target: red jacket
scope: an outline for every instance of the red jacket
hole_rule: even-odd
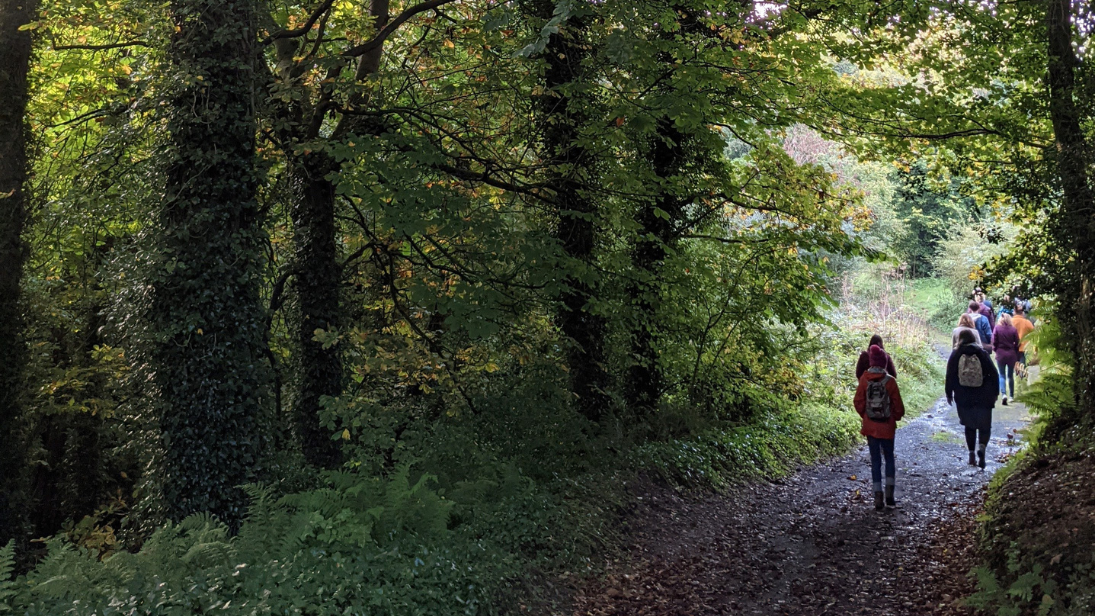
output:
[[[891,377],[885,386],[891,398],[891,419],[887,422],[878,422],[868,419],[864,415],[865,411],[867,383],[887,376],[885,372],[878,372],[869,369],[861,376],[854,398],[854,406],[856,410],[862,417],[861,435],[882,439],[894,439],[896,431],[896,422],[902,419],[904,414],[904,408],[899,388],[895,379]]]

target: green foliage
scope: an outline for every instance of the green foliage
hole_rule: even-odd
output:
[[[1065,584],[1061,584],[1048,574],[1044,564],[1024,558],[1019,545],[1013,542],[1007,552],[1006,573],[1002,576],[986,565],[975,569],[978,591],[966,599],[964,603],[983,612],[1000,616],[1081,616],[1088,613],[1095,604],[1095,561],[1075,565]]]
[[[16,583],[11,580],[15,564],[15,547],[14,540],[10,540],[3,548],[0,548],[0,611],[7,612],[12,610],[12,603],[11,601],[16,594]]]
[[[933,260],[935,270],[940,279],[946,281],[956,298],[968,300],[974,286],[987,286],[988,268],[998,269],[1000,260],[1017,248],[1015,243],[1019,230],[1016,225],[1007,223],[972,222],[951,227],[939,245]]]
[[[1024,389],[1018,398],[1029,408],[1035,419],[1030,430],[1031,439],[1036,448],[1049,449],[1062,443],[1065,433],[1084,432],[1074,429],[1079,421],[1073,373],[1074,360],[1052,304],[1047,304],[1035,330],[1027,338],[1029,359],[1038,363],[1038,379]],[[1082,446],[1084,438],[1078,442],[1069,443],[1070,446]]]
[[[637,450],[638,462],[676,485],[724,489],[735,481],[787,474],[798,466],[842,453],[859,441],[860,418],[850,406],[855,389],[854,368],[860,352],[872,333],[883,333],[897,369],[908,419],[933,405],[939,396],[943,377],[942,363],[922,322],[905,323],[902,306],[884,323],[858,317],[846,303],[830,317],[842,327],[816,327],[813,333],[814,345],[805,348],[796,359],[784,358],[789,367],[777,377],[788,390],[796,391],[792,399],[757,390],[748,384],[742,384],[749,420],[737,424],[730,415],[721,423],[707,424],[692,436],[644,445]]]
[[[955,225],[964,223],[972,212],[972,201],[960,195],[956,181],[951,181],[948,186],[942,187],[933,184],[924,161],[920,160],[898,172],[898,187],[894,203],[894,211],[902,226],[892,245],[901,259],[910,266],[910,273],[915,277],[924,277],[933,274],[933,261],[941,241]]]
[[[1005,588],[1000,582],[991,568],[979,567],[976,571],[979,590],[966,600],[967,605],[986,611],[992,610],[999,616],[1019,616],[1029,613],[1045,616],[1053,614],[1080,614],[1084,612],[1053,610],[1057,602],[1054,598],[1058,591],[1056,583],[1044,577],[1042,566],[1036,563],[1027,570],[1019,563],[1019,549],[1013,546],[1008,555],[1008,571],[1014,579]]]
[[[304,611],[310,614],[492,614],[486,604],[512,570],[515,562],[492,546],[488,529],[448,528],[454,504],[428,486],[431,480],[426,475],[411,482],[406,467],[387,481],[345,473],[329,475],[327,488],[277,499],[267,488],[249,488],[254,503],[237,536],[231,536],[227,527],[208,515],[195,515],[156,531],[137,554],[118,553],[102,561],[57,539],[51,542],[49,554],[33,573],[17,581],[18,603],[25,614],[129,612],[167,614],[187,614],[212,610],[228,614],[277,614]]]
[[[782,412],[770,412],[757,422],[733,428],[715,429],[689,438],[645,445],[636,451],[636,463],[653,471],[672,484],[685,487],[727,489],[733,482],[787,475],[800,465],[843,453],[858,440],[860,421],[858,415],[847,409],[836,409],[818,405],[809,405],[796,409],[787,409]]]
[[[821,98],[859,79],[854,65],[867,51],[848,44],[848,29],[875,36],[878,3],[845,2],[762,16],[718,2],[458,2],[405,17],[373,14],[387,3],[75,0],[48,2],[31,123],[44,137],[35,168],[44,201],[31,237],[32,424],[42,437],[63,417],[102,445],[96,456],[60,455],[57,460],[95,460],[54,485],[86,479],[91,502],[54,508],[49,556],[16,585],[16,604],[29,613],[150,612],[464,614],[502,610],[511,580],[532,570],[584,570],[611,535],[625,480],[637,469],[651,469],[677,484],[721,487],[845,451],[856,439],[858,420],[849,407],[852,366],[869,333],[882,331],[898,365],[909,411],[926,407],[939,390],[923,320],[942,321],[944,294],[928,282],[907,284],[879,266],[858,277],[863,258],[898,247],[919,264],[966,202],[917,167],[897,182],[890,161],[868,163],[850,136],[830,121],[834,104],[854,97]],[[891,23],[874,53],[898,49],[916,36],[925,16],[914,12]],[[653,395],[628,407],[635,367],[649,368]],[[835,305],[838,273],[864,288]],[[880,106],[889,98],[860,83],[854,86]]]
[[[964,297],[956,293],[953,287],[945,280],[936,277],[912,280],[907,296],[907,300],[912,310],[926,319],[931,326],[943,332],[950,331],[955,325],[959,316],[965,311],[966,301]]]

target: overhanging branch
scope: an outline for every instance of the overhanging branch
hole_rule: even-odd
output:
[[[311,14],[306,22],[300,27],[289,30],[283,30],[272,34],[262,41],[262,45],[267,45],[276,40],[303,36],[310,32],[313,27],[322,16],[330,10],[333,5],[335,0],[324,0],[318,8]]]
[[[64,45],[52,45],[53,51],[74,50],[89,50],[96,51],[116,49],[130,47],[147,47],[151,49],[152,45],[145,41],[138,40],[132,41],[107,44],[86,44]]]
[[[344,52],[343,55],[349,57],[359,57],[380,47],[401,25],[412,17],[420,13],[439,8],[456,0],[429,0],[405,9],[371,39]]]

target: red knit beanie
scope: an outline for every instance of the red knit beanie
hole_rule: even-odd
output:
[[[872,345],[868,351],[870,367],[875,367],[886,368],[887,364],[887,357],[883,348],[877,345]]]

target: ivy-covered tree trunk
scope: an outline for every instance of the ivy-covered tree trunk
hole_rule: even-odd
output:
[[[609,380],[604,361],[604,350],[607,325],[605,317],[590,308],[596,286],[596,277],[593,265],[596,242],[597,207],[587,190],[593,157],[582,142],[581,128],[589,115],[586,107],[593,103],[572,92],[570,86],[582,81],[583,62],[589,54],[581,39],[584,26],[582,17],[573,17],[550,36],[542,56],[546,64],[543,80],[544,94],[536,97],[538,121],[544,161],[557,205],[558,217],[556,236],[568,261],[564,282],[566,289],[562,294],[556,322],[569,343],[567,357],[571,390],[583,415],[595,423],[602,418],[609,401],[606,392]],[[534,6],[537,17],[546,20],[553,18],[554,2],[542,1]]]
[[[1067,236],[1061,244],[1073,246],[1075,253],[1072,278],[1068,283],[1069,293],[1061,307],[1066,324],[1072,331],[1071,339],[1076,361],[1077,394],[1082,412],[1088,415],[1095,414],[1095,287],[1095,198],[1089,180],[1087,167],[1092,159],[1081,123],[1080,113],[1075,101],[1076,87],[1075,69],[1081,64],[1073,51],[1072,22],[1072,2],[1068,0],[1047,0],[1048,63],[1047,82],[1049,93],[1049,107],[1056,143],[1056,167],[1063,194],[1062,220],[1058,222],[1058,230]]]
[[[167,166],[165,198],[159,210],[159,259],[152,274],[152,374],[160,405],[163,448],[163,492],[167,515],[175,521],[195,512],[209,511],[232,525],[243,516],[245,501],[239,486],[253,478],[262,441],[258,419],[268,384],[263,313],[259,293],[262,228],[255,193],[255,88],[256,18],[253,0],[174,0],[168,5],[176,27],[167,55],[171,67],[168,121],[170,160]]]
[[[26,475],[20,398],[22,393],[21,376],[27,353],[22,339],[23,319],[20,310],[20,289],[27,252],[22,236],[27,216],[27,197],[25,189],[28,167],[25,115],[28,97],[28,72],[32,49],[31,32],[19,28],[32,22],[37,10],[37,0],[0,0],[0,437],[4,441],[0,449],[0,545],[22,534]]]
[[[674,190],[677,178],[687,157],[687,138],[669,118],[663,118],[658,125],[651,153],[652,170],[660,185],[657,196],[653,201],[639,210],[636,217],[638,238],[632,254],[635,276],[629,290],[635,313],[635,328],[632,334],[632,354],[634,363],[628,369],[625,393],[629,407],[639,413],[650,413],[656,408],[664,388],[664,377],[660,367],[655,343],[659,320],[658,315],[662,298],[662,266],[675,241],[676,226],[684,214],[684,202]]]
[[[342,362],[338,346],[326,346],[314,338],[317,329],[328,331],[341,325],[340,293],[341,275],[336,239],[335,188],[327,176],[337,170],[337,166],[326,154],[314,152],[302,155],[294,164],[291,173],[294,186],[294,201],[290,212],[294,227],[294,304],[289,323],[297,344],[295,348],[292,411],[305,459],[311,464],[324,468],[334,468],[342,461],[338,444],[320,421],[321,400],[323,396],[339,396],[342,391]]]

